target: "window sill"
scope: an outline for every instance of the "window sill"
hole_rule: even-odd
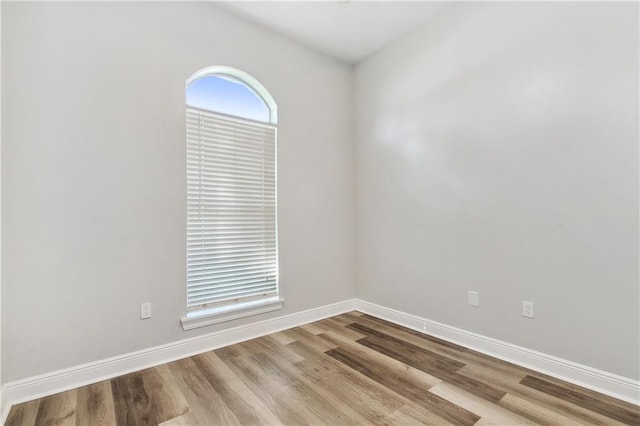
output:
[[[180,320],[184,331],[242,318],[269,312],[281,309],[284,303],[284,298],[275,298],[257,302],[252,302],[204,311],[190,314]]]

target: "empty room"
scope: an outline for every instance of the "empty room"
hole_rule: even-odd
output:
[[[640,425],[640,150],[640,4],[636,2],[482,2],[321,1],[317,2],[13,1],[0,1],[1,119],[0,425],[474,425]]]

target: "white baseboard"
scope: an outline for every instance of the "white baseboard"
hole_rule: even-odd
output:
[[[630,379],[474,333],[444,324],[357,299],[353,299],[296,313],[232,328],[106,359],[5,384],[2,388],[2,423],[4,423],[12,405],[86,385],[230,345],[287,329],[353,310],[357,310],[460,345],[492,356],[635,404],[640,405],[640,382]]]
[[[604,371],[505,342],[468,331],[361,300],[356,301],[356,310],[395,323],[402,326],[446,340],[505,361],[543,373],[574,384],[635,404],[640,406],[640,382]]]
[[[350,311],[355,310],[356,300],[352,299],[292,314],[286,315],[187,339],[126,354],[8,383],[2,387],[2,424],[4,424],[12,405],[86,385],[187,357],[308,323]]]

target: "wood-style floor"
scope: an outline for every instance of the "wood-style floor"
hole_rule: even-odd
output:
[[[292,425],[431,424],[436,425],[511,424],[547,424],[640,425],[640,408],[635,406],[481,354],[358,312],[352,312],[160,366],[14,406],[9,415],[6,425],[188,425],[281,424]]]

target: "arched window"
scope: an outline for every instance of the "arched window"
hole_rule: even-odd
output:
[[[241,316],[278,309],[283,305],[278,293],[276,159],[276,105],[272,97],[258,81],[245,72],[227,67],[211,67],[199,71],[186,81],[187,168],[187,318],[183,318],[183,327],[187,329],[223,321]],[[203,321],[197,319],[211,313],[213,318]]]

